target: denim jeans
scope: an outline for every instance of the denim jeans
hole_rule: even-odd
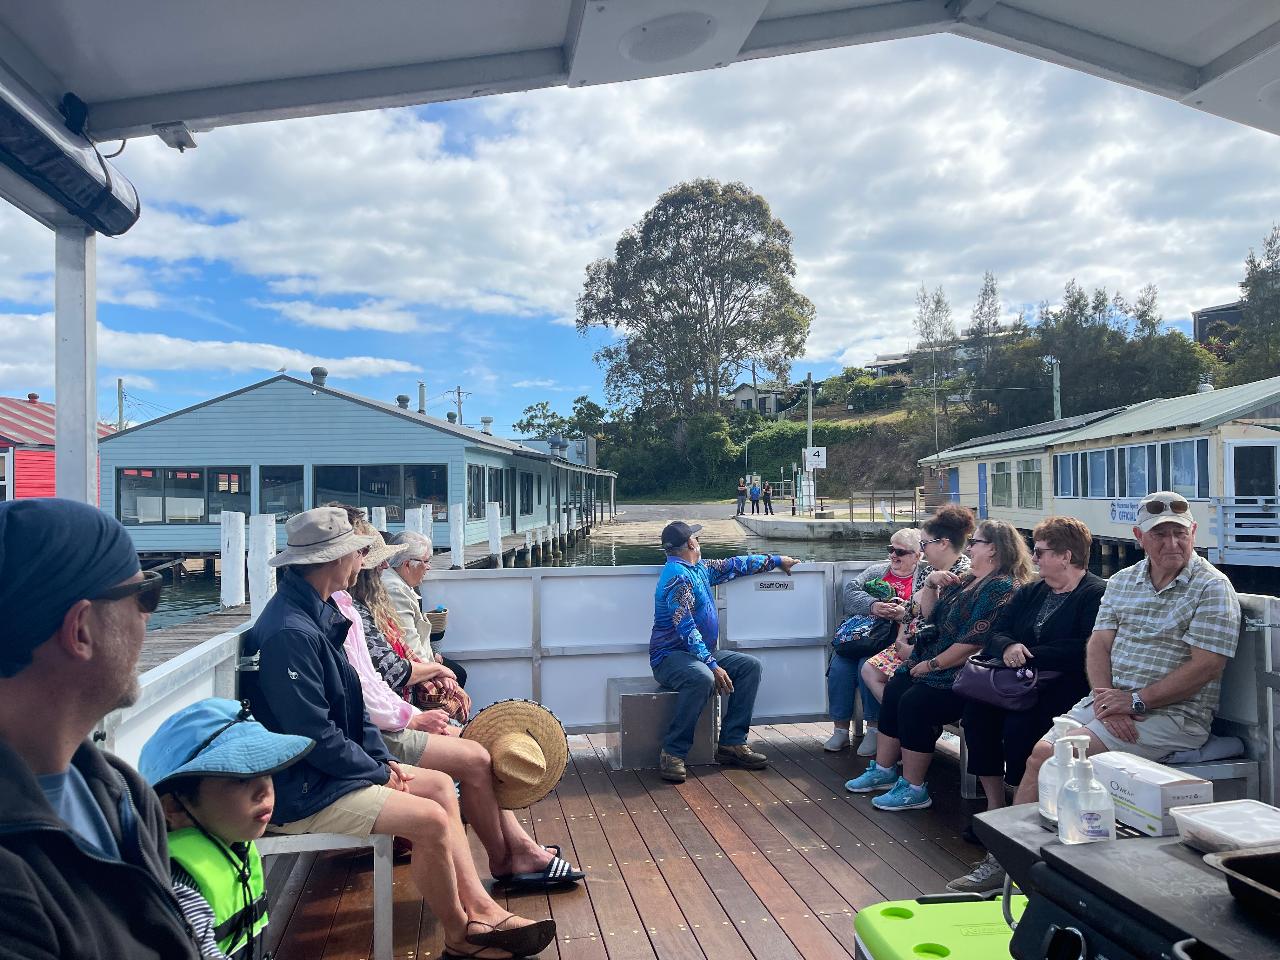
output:
[[[854,661],[832,654],[827,677],[829,713],[833,721],[848,722],[853,718],[855,693],[861,698],[864,721],[878,722],[880,704],[871,694],[861,677],[861,672],[865,659]]]
[[[678,692],[677,704],[662,749],[671,756],[686,758],[692,745],[698,720],[714,688],[714,678],[711,669],[687,651],[674,651],[666,656],[652,671],[660,686]],[[715,655],[719,665],[728,673],[735,687],[722,718],[719,742],[722,746],[732,746],[746,743],[761,673],[761,662],[753,656],[733,651],[718,651]]]

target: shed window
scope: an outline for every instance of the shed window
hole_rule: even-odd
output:
[[[317,466],[314,470],[314,505],[320,506],[334,501],[356,507],[359,493],[359,468],[355,466]]]
[[[1039,458],[1019,460],[1017,469],[1018,507],[1029,509],[1040,509],[1042,505],[1042,493],[1041,462]]]
[[[498,502],[500,506],[500,516],[508,516],[510,512],[510,504],[504,488],[504,472],[501,468],[488,467],[488,478],[489,502]]]
[[[205,520],[205,471],[200,468],[169,468],[164,471],[164,495],[165,523],[199,523]]]
[[[207,472],[207,513],[209,522],[218,522],[223,511],[242,513],[246,515],[251,514],[250,473],[248,468],[232,467],[208,467]]]
[[[303,467],[299,465],[269,465],[259,467],[259,509],[264,513],[274,513],[278,521],[283,521],[304,510],[304,482]]]
[[[1081,482],[1088,498],[1109,498],[1114,496],[1115,488],[1115,451],[1111,449],[1088,451],[1084,456],[1084,477]]]
[[[519,475],[519,512],[521,516],[532,515],[534,508],[534,474],[522,471]]]
[[[403,522],[402,466],[398,465],[361,465],[359,469],[359,500],[357,505],[365,509],[367,516],[371,516],[371,509],[377,507],[385,508],[387,522]]]
[[[485,518],[485,468],[479,465],[469,464],[467,468],[467,514],[469,520],[479,520]]]
[[[992,469],[990,502],[992,507],[1012,507],[1012,478],[1009,461],[993,462]]]
[[[1118,493],[1128,498],[1142,498],[1158,489],[1157,449],[1155,444],[1147,444],[1120,448],[1118,452]]]
[[[1063,498],[1076,498],[1079,494],[1079,488],[1077,483],[1079,454],[1070,453],[1054,455],[1055,483],[1055,496]]]
[[[1208,439],[1198,439],[1160,443],[1160,456],[1164,489],[1171,490],[1188,498],[1207,498],[1209,494],[1208,459]]]
[[[164,489],[162,472],[156,468],[132,467],[117,470],[117,518],[126,525],[164,523]]]
[[[430,506],[433,519],[447,519],[449,498],[448,483],[448,467],[444,464],[433,464],[429,465],[404,465],[404,504],[406,509]]]

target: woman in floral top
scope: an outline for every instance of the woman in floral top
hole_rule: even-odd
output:
[[[1034,576],[1028,552],[1019,532],[1006,521],[984,520],[968,543],[971,571],[963,577],[938,569],[925,578],[925,585],[916,598],[925,621],[910,655],[887,685],[881,710],[877,755],[863,775],[845,784],[849,791],[863,793],[890,790],[871,802],[882,810],[920,809],[932,805],[925,780],[937,739],[944,725],[959,720],[965,702],[950,689],[957,673],[969,656],[980,651],[989,637],[996,614],[1016,589]]]

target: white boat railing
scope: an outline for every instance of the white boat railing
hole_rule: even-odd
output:
[[[1280,565],[1280,497],[1214,498],[1211,504],[1212,515],[1211,528],[1216,535],[1215,545],[1208,550],[1208,558],[1212,563],[1263,566]]]

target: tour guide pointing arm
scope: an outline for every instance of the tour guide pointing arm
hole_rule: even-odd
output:
[[[668,558],[655,592],[655,616],[650,641],[650,666],[659,684],[679,694],[660,760],[663,778],[679,783],[686,777],[684,760],[691,748],[697,722],[712,691],[731,695],[722,726],[720,744],[716,755],[717,761],[756,769],[765,765],[766,757],[747,748],[746,739],[761,671],[759,659],[734,651],[717,652],[719,625],[712,587],[732,579],[780,569],[789,575],[796,559],[784,556],[751,555],[704,561],[696,535],[702,527],[674,521],[663,530],[662,543]]]

